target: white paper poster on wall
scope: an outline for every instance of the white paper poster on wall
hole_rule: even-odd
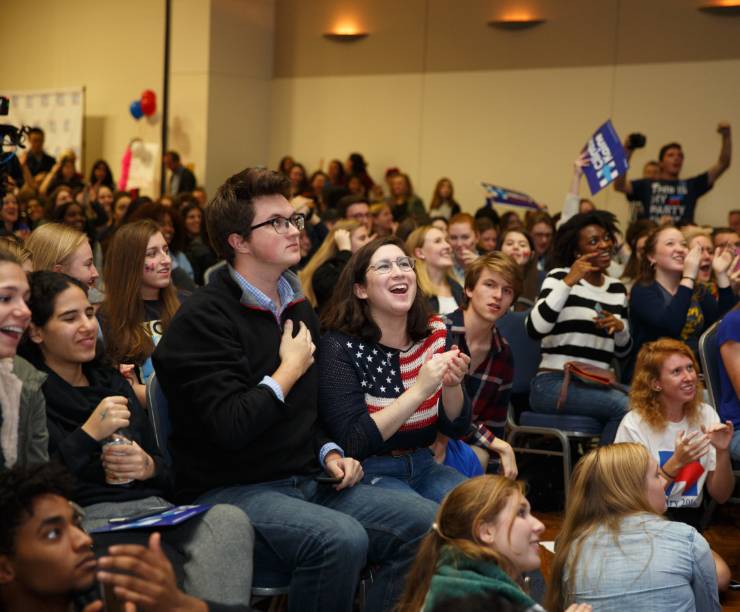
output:
[[[25,125],[32,127],[39,127],[45,131],[45,150],[57,159],[63,151],[70,149],[76,153],[78,170],[80,169],[83,138],[84,100],[84,87],[75,88],[57,88],[45,90],[13,91],[4,91],[0,92],[10,99],[10,110],[6,122],[18,127]]]
[[[144,142],[137,139],[131,143],[131,161],[127,184],[127,189],[139,189],[141,195],[148,195],[151,197],[156,197],[157,193],[155,188],[158,188],[158,179],[160,164],[160,147],[159,143],[149,142]]]

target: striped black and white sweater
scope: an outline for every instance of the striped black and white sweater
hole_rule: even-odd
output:
[[[561,370],[567,361],[584,361],[603,368],[610,368],[613,357],[624,357],[629,353],[631,346],[626,289],[619,280],[605,275],[603,284],[599,287],[593,286],[583,279],[570,288],[563,280],[569,272],[569,268],[557,268],[550,271],[544,281],[536,302],[526,321],[527,331],[532,338],[541,340],[542,359],[539,368]],[[611,336],[604,330],[597,328],[594,322],[598,311],[597,304],[605,311],[610,312],[623,322],[624,330]]]

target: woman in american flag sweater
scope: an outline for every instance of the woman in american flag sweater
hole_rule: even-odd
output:
[[[614,250],[614,237],[617,231],[614,214],[605,211],[576,214],[558,229],[553,249],[555,268],[550,271],[544,281],[536,303],[527,318],[527,331],[532,338],[541,340],[542,357],[538,373],[531,385],[530,406],[534,411],[554,414],[559,410],[557,406],[563,382],[563,369],[567,362],[576,360],[609,370],[614,357],[626,357],[631,347],[625,286],[620,281],[606,275]],[[593,417],[604,424],[601,439],[602,444],[612,443],[621,419],[628,410],[628,396],[619,390],[584,384],[573,377],[569,385],[567,396],[559,412]]]
[[[335,299],[321,319],[325,332],[319,347],[319,405],[324,426],[346,454],[363,462],[365,484],[413,491],[436,502],[465,478],[455,470],[436,463],[429,448],[439,431],[455,439],[467,433],[471,419],[471,408],[461,384],[471,360],[455,346],[448,346],[446,327],[439,317],[429,315],[424,296],[418,292],[413,259],[405,252],[403,242],[393,236],[374,240],[354,254],[343,271],[334,294]]]

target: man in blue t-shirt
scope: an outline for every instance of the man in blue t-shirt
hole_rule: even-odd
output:
[[[731,132],[729,123],[721,122],[716,129],[722,138],[720,154],[716,163],[703,173],[688,179],[678,179],[685,158],[680,144],[675,142],[664,145],[660,150],[659,158],[660,174],[657,179],[644,178],[627,182],[626,175],[619,176],[614,182],[615,190],[624,193],[630,201],[636,203],[636,218],[648,218],[659,223],[667,221],[674,223],[694,223],[694,211],[698,198],[711,189],[716,181],[729,167],[731,159]],[[628,161],[633,153],[629,137],[624,145]]]

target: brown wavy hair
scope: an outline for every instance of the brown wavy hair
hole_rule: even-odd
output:
[[[696,359],[691,349],[683,342],[669,338],[663,338],[644,344],[640,350],[637,359],[634,374],[629,393],[631,409],[635,411],[655,430],[663,430],[667,424],[660,398],[661,392],[654,389],[654,384],[659,379],[663,362],[673,354],[680,354],[691,359],[694,369],[698,373],[699,369]],[[695,397],[684,405],[684,412],[690,423],[695,424],[699,423],[701,401],[703,388],[697,377]]]
[[[619,546],[619,530],[624,516],[640,513],[655,513],[648,500],[646,490],[646,479],[650,461],[650,454],[643,445],[635,443],[619,443],[598,447],[591,451],[580,460],[573,471],[563,526],[558,536],[556,552],[552,562],[550,584],[544,604],[547,610],[563,610],[571,604],[564,586],[565,582],[573,586],[580,555],[585,540],[603,525],[613,535],[615,546]]]
[[[366,341],[377,343],[383,334],[372,318],[367,300],[358,298],[354,291],[354,284],[365,285],[368,267],[373,254],[380,248],[387,245],[394,245],[401,249],[404,254],[408,255],[403,241],[395,235],[374,239],[354,253],[342,271],[331,301],[321,317],[322,328],[326,330],[336,330],[348,335],[360,337]],[[407,324],[407,331],[411,340],[416,342],[429,336],[429,318],[431,313],[425,296],[417,286],[416,296],[408,313]]]
[[[483,475],[465,481],[450,492],[441,503],[432,529],[422,541],[413,564],[407,576],[403,593],[395,612],[417,612],[422,609],[443,547],[447,546],[467,557],[496,564],[511,575],[514,571],[510,562],[479,538],[479,528],[483,523],[496,521],[513,495],[524,498],[524,483],[495,475]],[[510,517],[509,533],[513,524],[515,515]]]
[[[635,221],[629,225],[626,234],[625,239],[630,248],[630,255],[624,268],[621,278],[627,280],[632,280],[637,278],[640,273],[640,263],[644,258],[644,254],[638,254],[637,243],[642,237],[649,235],[650,232],[657,227],[656,223],[648,218]]]
[[[658,239],[661,233],[669,229],[675,229],[680,232],[673,224],[667,223],[653,229],[648,235],[645,244],[642,258],[639,265],[639,276],[637,280],[640,284],[649,285],[655,281],[655,267],[649,260],[648,256],[655,254]]]
[[[144,318],[144,305],[141,295],[142,279],[146,249],[150,238],[160,232],[159,224],[149,218],[122,225],[113,236],[106,256],[104,274],[106,285],[106,295],[100,310],[104,333],[106,354],[116,363],[129,363],[142,364],[150,356],[154,349],[152,341],[142,325]],[[180,305],[174,286],[171,282],[168,287],[160,290],[160,298],[163,302],[162,325],[165,331]]]

